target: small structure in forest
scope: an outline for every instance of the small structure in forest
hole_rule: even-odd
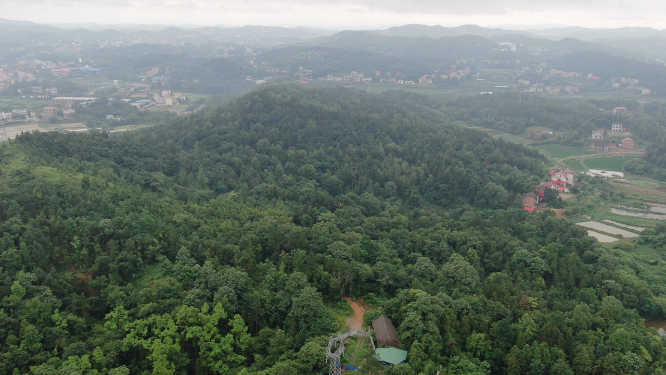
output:
[[[392,322],[388,317],[382,315],[377,319],[372,322],[373,329],[375,329],[378,346],[383,348],[384,347],[391,346],[395,348],[400,348],[400,344],[397,331]]]
[[[396,365],[400,364],[405,363],[407,358],[408,352],[403,350],[390,347],[388,348],[378,348],[376,351],[376,356],[379,362],[385,365]]]

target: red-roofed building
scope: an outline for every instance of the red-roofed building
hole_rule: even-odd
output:
[[[545,182],[540,185],[545,188],[556,189],[559,187],[559,184],[558,184],[554,182]]]
[[[535,208],[533,207],[524,207],[524,210],[530,212],[534,212],[535,210]]]

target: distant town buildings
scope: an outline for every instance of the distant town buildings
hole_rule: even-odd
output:
[[[57,117],[57,108],[55,107],[44,107],[42,111],[43,115],[42,115],[44,118]]]

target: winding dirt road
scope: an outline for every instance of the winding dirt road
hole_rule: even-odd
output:
[[[347,301],[354,311],[354,316],[350,318],[346,319],[346,323],[348,327],[349,327],[351,331],[363,331],[363,316],[367,308],[354,301],[349,297],[342,297]],[[362,298],[357,298],[362,305],[364,302]]]

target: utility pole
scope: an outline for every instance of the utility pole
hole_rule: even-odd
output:
[[[348,334],[342,334],[334,338],[330,338],[329,341],[326,354],[327,362],[330,358],[331,361],[329,365],[329,375],[342,375],[341,365],[340,361],[345,349],[344,341],[348,336]],[[334,352],[331,350],[337,345],[338,345]]]

